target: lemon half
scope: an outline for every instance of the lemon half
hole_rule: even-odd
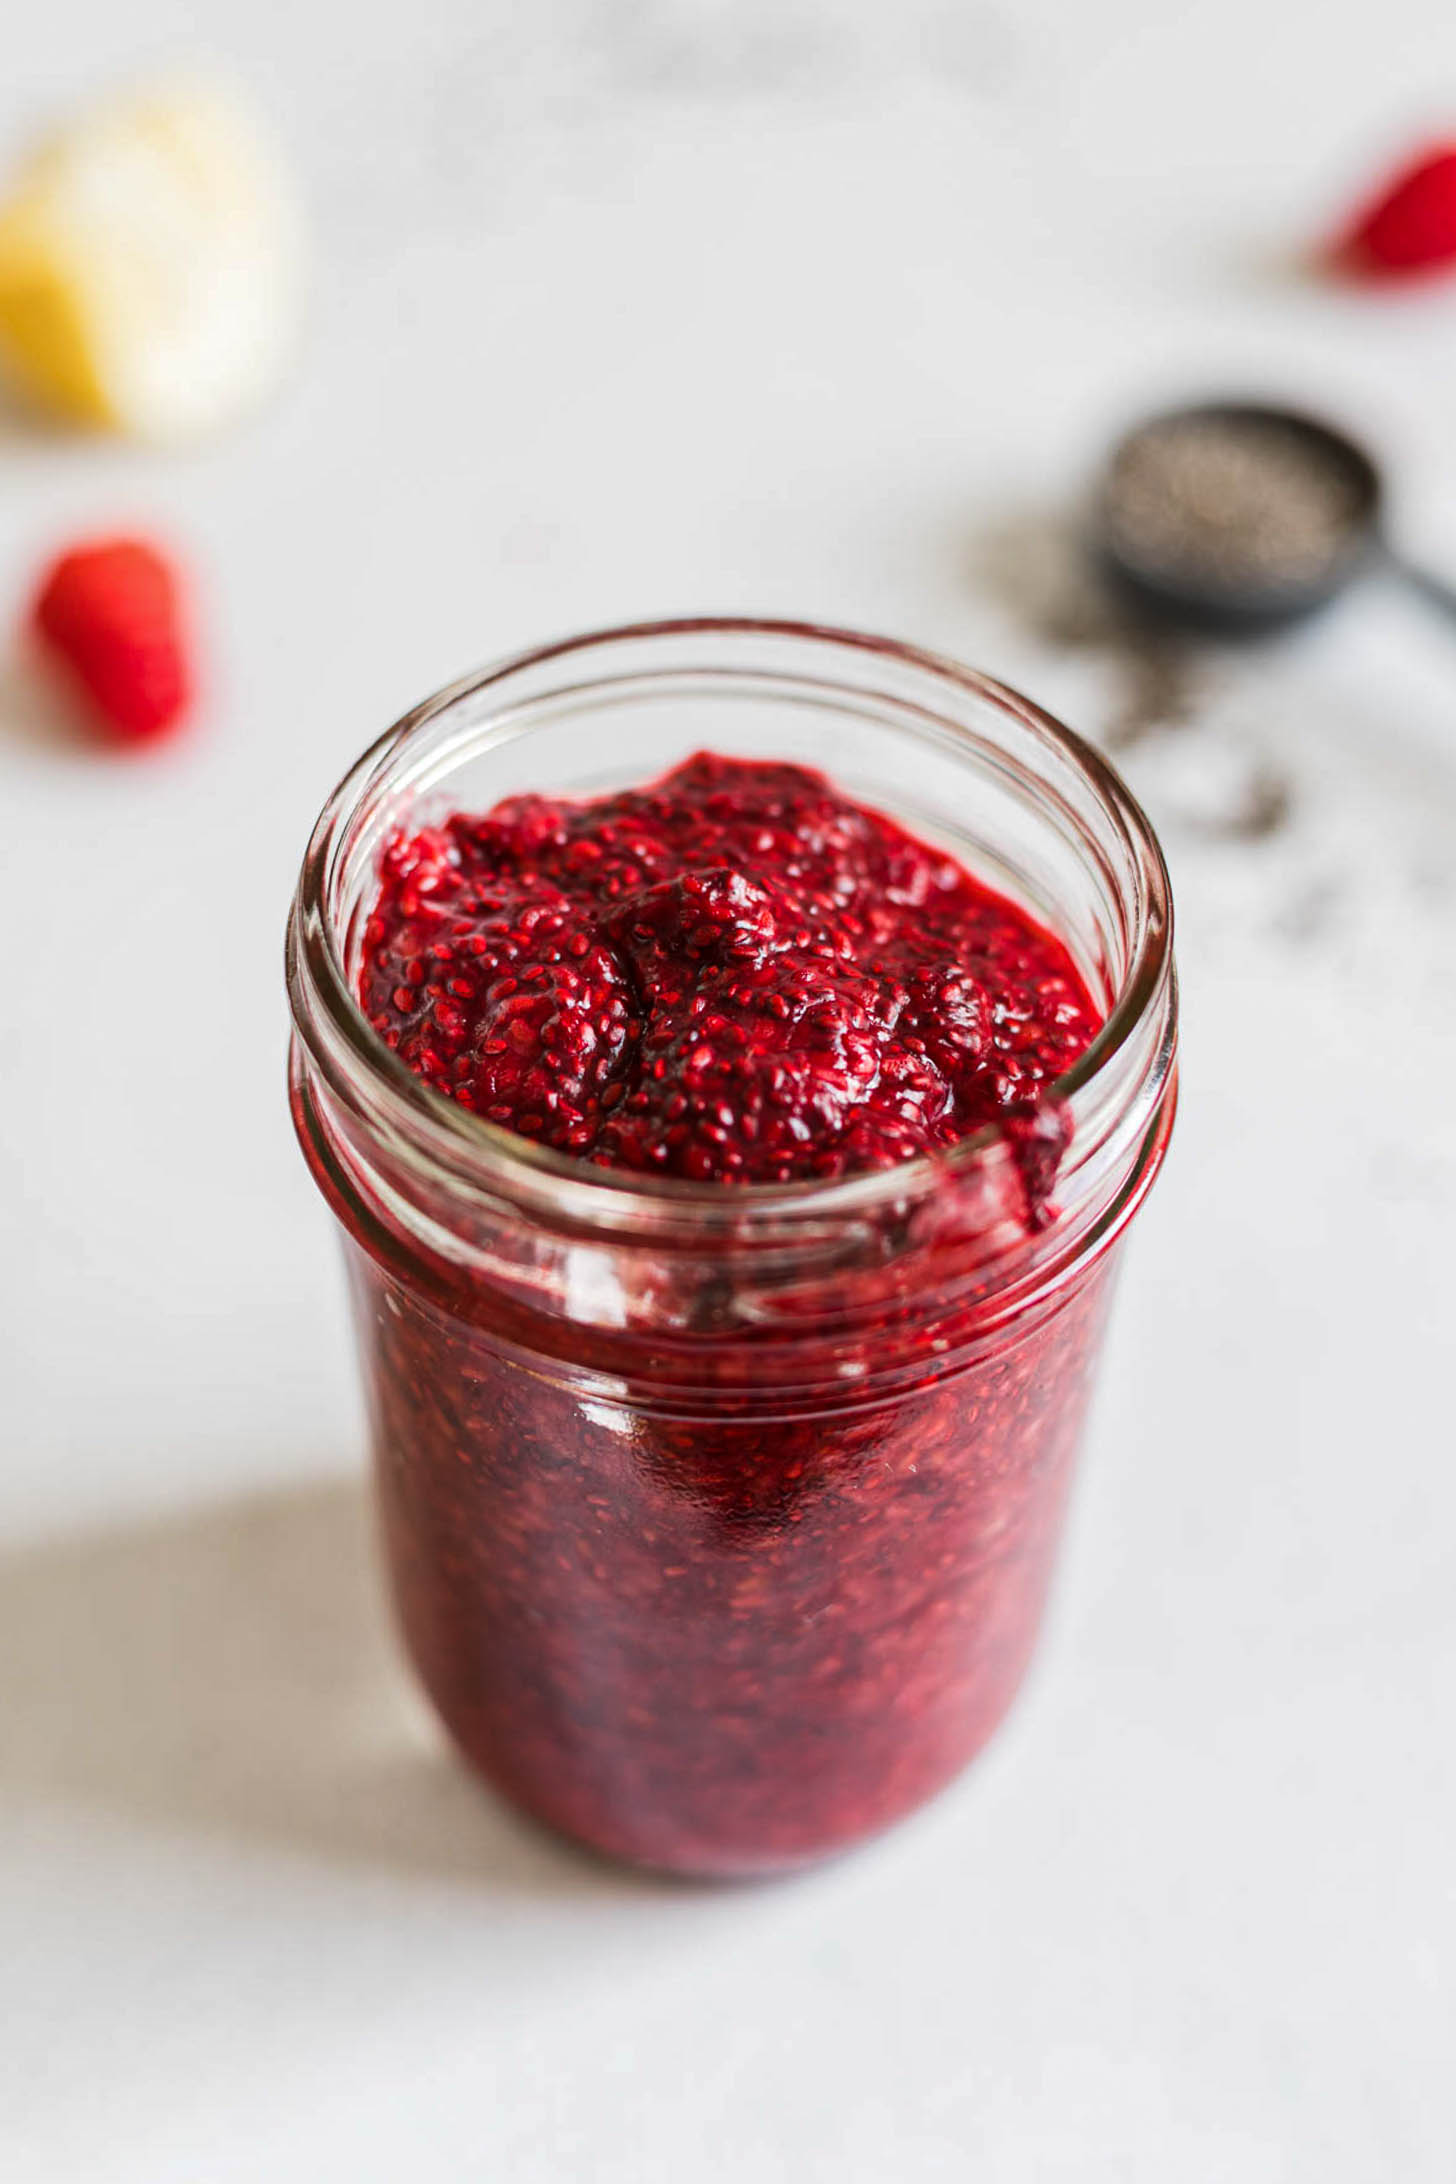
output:
[[[105,104],[70,125],[33,153],[0,209],[0,351],[29,396],[65,418],[155,438],[194,436],[227,421],[266,392],[285,362],[296,324],[299,283],[299,223],[285,178],[261,132],[243,107],[218,88],[190,81],[174,81]]]

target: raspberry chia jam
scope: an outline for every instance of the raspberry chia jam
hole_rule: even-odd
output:
[[[472,1764],[530,1813],[603,1853],[677,1872],[738,1876],[799,1866],[890,1824],[952,1778],[987,1738],[1016,1692],[1038,1629],[1119,1238],[1160,1164],[1174,1112],[1175,1006],[1167,877],[1145,819],[1097,755],[1009,690],[908,646],[793,625],[701,621],[606,633],[526,655],[429,700],[358,764],[318,822],[289,928],[293,1113],[312,1171],[344,1227],[372,1422],[384,1542],[405,1643],[444,1723]]]

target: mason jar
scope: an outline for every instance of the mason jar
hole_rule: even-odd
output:
[[[613,630],[529,651],[453,685],[414,710],[359,760],[327,803],[308,846],[288,931],[292,1109],[305,1156],[343,1234],[369,1413],[381,1538],[403,1643],[447,1732],[489,1784],[548,1826],[610,1856],[673,1872],[740,1877],[798,1867],[888,1826],[952,1780],[990,1736],[1020,1684],[1038,1633],[1121,1241],[1165,1155],[1175,1104],[1176,1004],[1168,878],[1148,820],[1098,753],[1022,696],[952,661],[887,639],[788,623],[695,619]],[[1064,941],[1106,1020],[1091,1046],[1052,1090],[1035,1144],[997,1123],[938,1153],[832,1181],[730,1187],[590,1167],[471,1115],[418,1080],[367,1023],[355,997],[361,949],[382,847],[396,831],[527,791],[589,795],[648,780],[701,748],[822,767],[840,789],[942,846]]]

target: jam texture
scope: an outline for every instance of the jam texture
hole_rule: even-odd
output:
[[[1112,1255],[1086,1260],[1008,1303],[1003,1257],[948,1224],[919,1239],[894,1227],[824,1276],[761,1295],[762,1269],[729,1241],[690,1276],[634,1239],[553,1256],[542,1236],[455,1259],[350,1202],[314,1164],[347,1225],[388,1559],[405,1640],[441,1717],[472,1764],[529,1812],[601,1852],[672,1871],[741,1876],[799,1866],[888,1825],[949,1780],[984,1742],[1016,1691],[1036,1635],[1097,1344]],[[523,798],[393,838],[362,938],[358,993],[374,1026],[417,1074],[470,1111],[587,1163],[734,1185],[830,1178],[896,1163],[1002,1119],[1012,1148],[1013,1244],[1046,1222],[1064,1131],[1044,1091],[1096,1034],[1099,1013],[1063,945],[958,865],[804,769],[700,755],[658,783],[590,803]]]
[[[374,1027],[426,1083],[494,1123],[597,1164],[708,1181],[763,1183],[839,1177],[950,1144],[994,1119],[1030,1116],[1042,1091],[1090,1044],[1100,1018],[1064,946],[946,856],[800,766],[729,759],[702,753],[654,785],[583,803],[525,796],[392,839],[383,857],[379,894],[365,932],[359,997]]]
[[[512,1801],[567,1836],[624,1861],[705,1877],[746,1877],[794,1869],[882,1830],[948,1783],[982,1747],[1015,1695],[1035,1642],[1096,1352],[1110,1262],[1104,1258],[1046,1317],[1022,1324],[949,1376],[867,1408],[785,1418],[773,1382],[793,1356],[769,1347],[674,1418],[626,1396],[614,1402],[544,1380],[482,1326],[444,1308],[358,1250],[350,1253],[374,1433],[383,1540],[406,1647],[441,1718],[469,1762]]]

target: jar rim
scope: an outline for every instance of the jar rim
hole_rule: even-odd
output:
[[[355,997],[329,892],[351,819],[408,747],[452,709],[545,666],[609,648],[680,639],[770,640],[868,657],[991,707],[1069,760],[1130,855],[1139,880],[1125,970],[1096,1038],[1045,1094],[1077,1116],[1068,1166],[1075,1166],[1090,1107],[1124,1108],[1141,1086],[1140,1108],[1152,1117],[1174,1077],[1172,891],[1160,846],[1144,811],[1110,763],[1089,742],[1009,685],[936,651],[899,639],[811,621],[739,616],[690,616],[605,627],[511,653],[444,686],[393,723],[350,767],[323,806],[307,847],[288,923],[285,967],[296,1035],[330,1089],[416,1157],[462,1186],[531,1205],[592,1231],[674,1219],[748,1239],[759,1225],[781,1233],[806,1221],[870,1215],[963,1178],[1007,1139],[995,1120],[952,1144],[895,1164],[835,1178],[749,1184],[706,1182],[592,1166],[472,1114],[428,1085],[383,1041]],[[930,713],[938,733],[970,744],[972,732],[951,713]],[[1167,1020],[1161,1036],[1145,1037],[1159,1015]]]

